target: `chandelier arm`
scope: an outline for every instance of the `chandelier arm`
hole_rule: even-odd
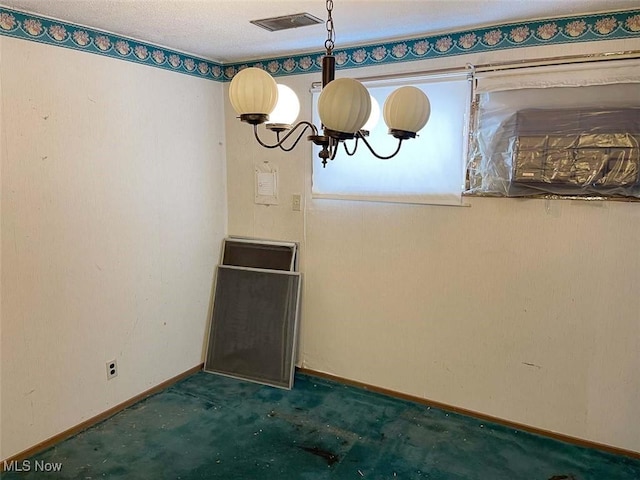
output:
[[[300,141],[304,133],[310,128],[313,134],[313,135],[317,135],[318,131],[315,125],[309,122],[305,121],[301,121],[295,125],[289,133],[284,137],[280,143],[282,143],[297,129],[302,126],[304,126],[300,133],[294,142],[290,147],[285,147],[281,146],[280,148],[284,151],[288,152],[294,149]]]
[[[307,124],[305,127],[300,133],[292,145],[288,147],[283,147],[285,146],[280,145],[280,147],[283,151],[288,152],[292,151],[297,145],[300,141],[302,139],[303,135],[309,127]],[[284,140],[283,138],[283,142],[286,138],[286,136]]]
[[[347,142],[343,142],[344,149],[346,153],[348,156],[352,156],[356,153],[358,146],[358,141],[359,139],[356,135],[355,140],[353,151],[350,152],[347,146]]]
[[[360,132],[356,132],[356,138],[360,138],[375,157],[381,160],[387,160],[392,158],[398,154],[400,150],[403,140],[402,138],[399,139],[397,147],[394,153],[390,155],[386,156],[382,156],[375,152],[373,148],[366,139],[365,137],[360,134]]]
[[[259,138],[258,125],[254,125],[254,136],[257,142],[263,147],[271,149],[280,148],[284,151],[291,151],[297,145],[307,129],[311,129],[315,136],[318,132],[316,127],[312,123],[305,121],[298,122],[281,140],[279,133],[276,134],[278,141],[274,144],[266,144]],[[301,127],[304,127],[294,142],[290,147],[284,147],[283,145],[292,134]]]
[[[331,153],[330,160],[334,160],[336,156],[339,149],[339,147],[340,141],[331,137],[330,136],[329,149]]]

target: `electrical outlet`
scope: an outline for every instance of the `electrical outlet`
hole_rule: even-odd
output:
[[[111,380],[117,376],[117,364],[116,360],[112,360],[106,363],[107,376],[107,380]]]
[[[292,210],[295,211],[301,211],[301,195],[299,194],[295,194],[293,195],[292,196]]]

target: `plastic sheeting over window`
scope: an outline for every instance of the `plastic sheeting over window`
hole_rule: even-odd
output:
[[[637,59],[585,65],[566,65],[478,75],[477,81],[477,113],[468,162],[468,193],[489,195],[520,196],[547,194],[578,196],[611,196],[640,197],[640,63]]]
[[[464,187],[464,167],[466,150],[471,87],[467,71],[456,75],[423,77],[416,79],[387,80],[380,82],[364,82],[370,93],[377,101],[381,109],[387,96],[400,85],[413,85],[424,91],[429,98],[431,105],[431,116],[425,128],[419,133],[417,138],[405,141],[399,154],[390,160],[378,160],[361,144],[355,156],[348,156],[341,148],[337,157],[324,168],[318,156],[318,148],[313,148],[313,182],[312,193],[315,198],[322,198],[432,204],[460,205],[462,191]],[[377,124],[371,131],[369,141],[378,153],[385,155],[394,151],[398,141],[389,135],[381,115]],[[315,107],[319,91],[314,96],[314,123],[320,124]]]

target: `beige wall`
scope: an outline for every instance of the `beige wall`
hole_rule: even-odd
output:
[[[304,282],[300,364],[306,367],[541,428],[640,452],[640,429],[635,427],[640,416],[640,255],[640,208],[633,203],[469,198],[470,208],[317,200],[311,198],[310,148],[306,143],[290,154],[268,151],[254,145],[250,127],[237,122],[227,102],[229,234],[301,241]],[[425,70],[476,63],[640,48],[638,39],[556,47],[531,48],[404,64],[391,70],[389,66],[347,71],[337,75],[363,76],[393,72]],[[268,207],[253,204],[253,164],[267,160],[279,167],[282,204]],[[278,79],[296,90],[302,101],[301,118],[310,118],[310,84],[318,79],[317,74]],[[291,194],[303,193],[304,212],[291,210]]]
[[[1,248],[2,386],[0,459],[9,457],[87,419],[200,363],[211,294],[212,279],[226,225],[226,186],[222,84],[108,58],[0,36],[0,70],[2,118]],[[118,361],[119,377],[107,382],[105,363],[113,358]]]

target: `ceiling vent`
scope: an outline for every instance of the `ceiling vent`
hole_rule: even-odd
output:
[[[322,20],[308,13],[301,13],[284,16],[249,21],[253,24],[270,31],[276,31],[313,25],[323,23]]]

